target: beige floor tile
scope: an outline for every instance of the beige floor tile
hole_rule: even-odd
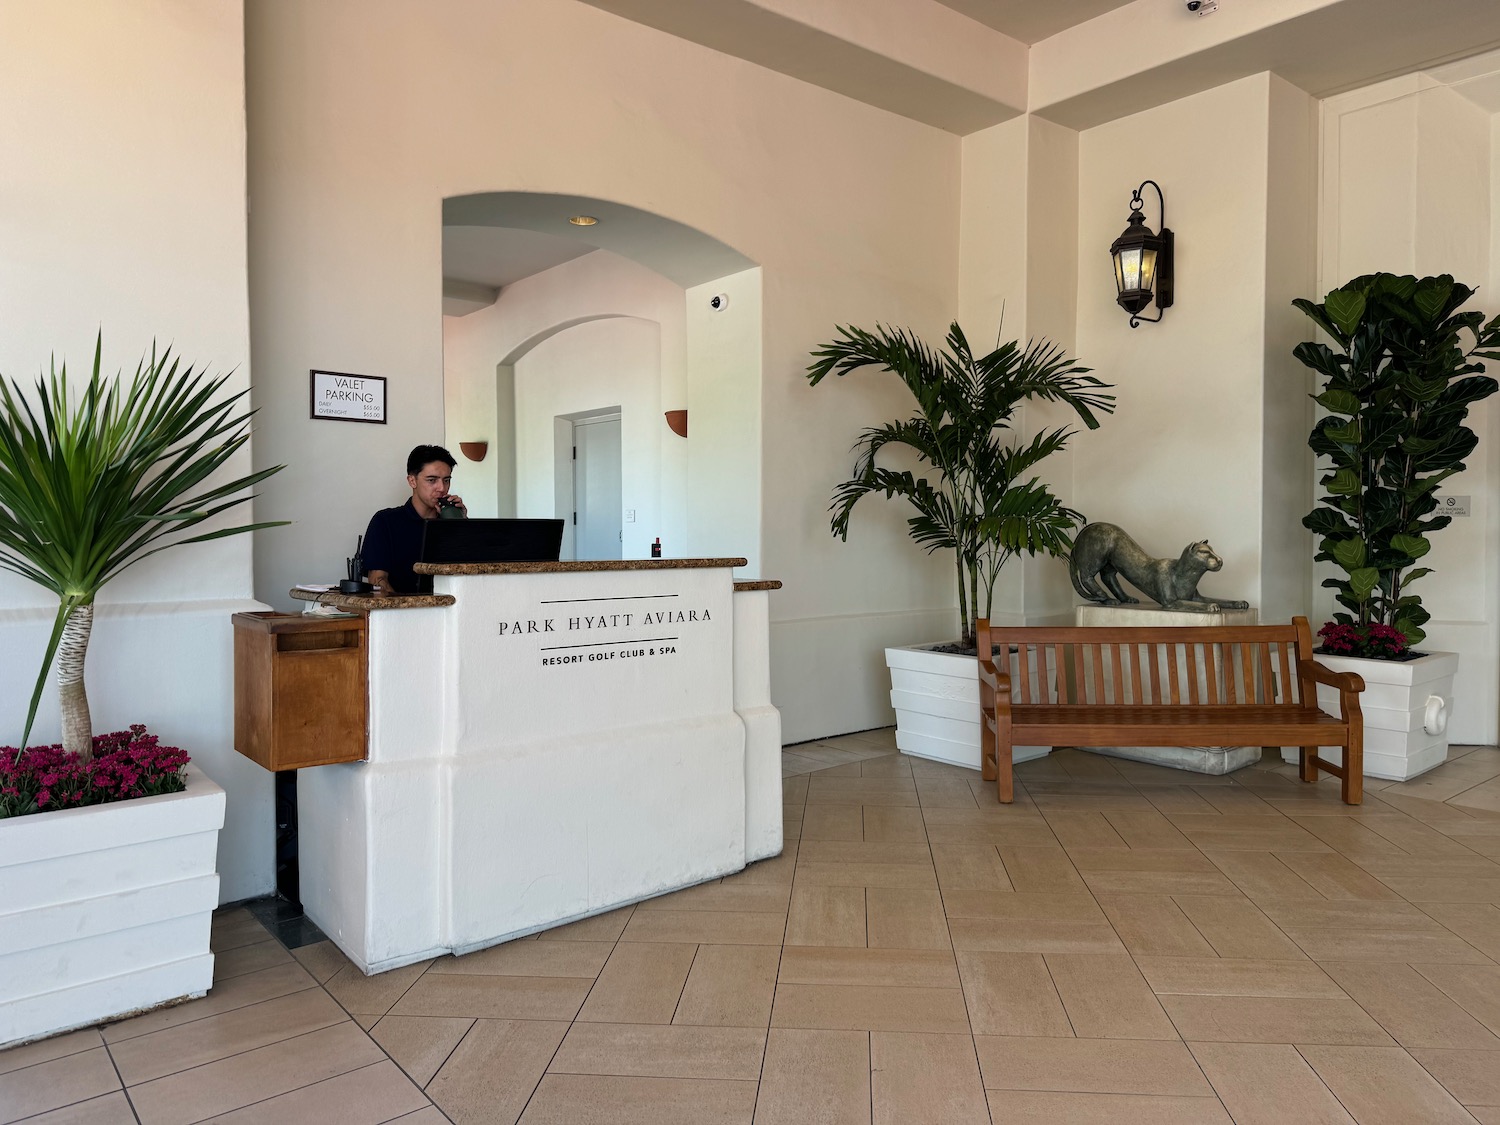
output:
[[[775,947],[726,945],[699,946],[673,1019],[673,1024],[764,1028],[768,1025],[773,1001],[779,961],[784,960],[787,951]]]
[[[931,843],[980,844],[993,844],[1002,848],[1015,847],[1057,847],[1057,839],[1044,822],[1018,818],[991,818],[987,823],[951,824],[929,823],[927,827],[927,838]]]
[[[1174,895],[1174,901],[1220,957],[1296,960],[1305,955],[1299,946],[1272,922],[1270,918],[1248,899],[1218,896],[1208,897]]]
[[[1202,797],[1219,813],[1237,815],[1276,815],[1276,810],[1252,791],[1238,785],[1218,786],[1195,786]]]
[[[99,1030],[106,1043],[115,1043],[135,1037],[223,1013],[316,987],[318,983],[299,965],[288,963],[216,984],[204,998],[156,1010],[115,1023],[109,1023]]]
[[[539,935],[539,940],[592,941],[612,942],[619,939],[635,910],[633,905],[542,931]]]
[[[1300,1051],[1320,1077],[1361,1125],[1474,1125],[1471,1117],[1453,1097],[1406,1052],[1397,1047],[1299,1046]]]
[[[895,889],[871,887],[866,889],[867,941],[871,948],[904,949],[951,949],[945,916],[943,900],[936,889]]]
[[[124,1092],[116,1091],[105,1095],[80,1102],[26,1119],[25,1125],[137,1125],[137,1119]]]
[[[1165,1041],[976,1036],[975,1040],[986,1089],[1210,1097],[1214,1093],[1183,1043]]]
[[[1143,790],[1143,794],[1158,813],[1170,816],[1184,814],[1212,815],[1217,811],[1196,790],[1186,785],[1169,787],[1154,787]]]
[[[1258,903],[1269,901],[1321,901],[1325,897],[1270,851],[1205,851],[1205,855],[1251,900]]]
[[[1230,1119],[1216,1097],[1174,1097],[1170,1096],[992,1090],[987,1092],[994,1125],[1153,1125],[1230,1125]]]
[[[338,1122],[342,1125],[375,1125],[430,1105],[428,1100],[394,1062],[382,1061],[371,1066],[318,1082],[212,1119],[213,1125],[285,1125],[289,1122]]]
[[[1164,995],[1159,998],[1182,1037],[1189,1042],[1298,1043],[1383,1046],[1392,1044],[1392,1040],[1364,1010],[1351,1000],[1295,997]]]
[[[1489,964],[1421,963],[1413,967],[1493,1032],[1500,1035],[1500,966]]]
[[[592,1024],[579,1022],[572,1026],[548,1068],[550,1073],[560,1073],[677,1078],[734,1079],[754,1082],[759,1080],[766,1034],[765,1029],[753,1028],[620,1024]]]
[[[782,953],[779,971],[779,982],[789,984],[839,985],[869,985],[899,987],[951,988],[959,987],[959,975],[952,952],[934,950],[788,946]]]
[[[291,956],[283,945],[268,935],[266,940],[237,946],[215,953],[214,966],[214,983],[226,981],[234,977],[261,970],[292,960]]]
[[[1425,878],[1386,876],[1382,880],[1390,890],[1415,903],[1435,902],[1500,904],[1500,878],[1476,878],[1471,876],[1451,875],[1439,878]]]
[[[927,842],[928,838],[921,808],[868,806],[864,808],[862,818],[864,840],[871,842]]]
[[[1402,902],[1351,900],[1333,900],[1318,902],[1271,902],[1263,909],[1271,919],[1288,932],[1335,927],[1364,932],[1424,931],[1439,934],[1443,927],[1419,907]]]
[[[1100,895],[1098,902],[1129,952],[1137,956],[1213,956],[1216,952],[1169,895]]]
[[[871,1073],[870,1036],[864,1031],[786,1029],[773,1027],[769,1033],[758,1099],[755,1109],[755,1125],[871,1125]]]
[[[925,777],[918,780],[917,787],[920,803],[924,808],[945,807],[972,808],[978,807],[974,795],[967,782],[962,779],[954,779]]]
[[[1285,852],[1325,852],[1331,850],[1329,846],[1284,816],[1222,814],[1216,815],[1190,814],[1174,814],[1169,819],[1197,847],[1205,851],[1234,850]]]
[[[542,1080],[521,1119],[523,1125],[580,1125],[596,1122],[614,1125],[750,1125],[756,1101],[756,1086],[754,1082],[558,1074],[549,1074]]]
[[[1470,1106],[1466,1107],[1468,1111],[1480,1125],[1500,1125],[1500,1107]]]
[[[1411,855],[1468,857],[1474,854],[1466,847],[1414,818],[1402,816],[1382,816],[1361,821],[1367,826]]]
[[[524,939],[494,946],[459,957],[444,957],[434,961],[428,971],[435,974],[479,974],[520,976],[585,977],[591,979],[597,976],[615,946],[611,942],[545,942]]]
[[[1074,1035],[1081,1037],[1121,1039],[1177,1039],[1177,1032],[1130,955],[1049,954],[1045,959],[1072,1026]]]
[[[1213,957],[1136,957],[1137,965],[1157,995],[1249,996],[1342,999],[1346,994],[1319,966],[1308,960],[1231,959]]]
[[[226,1013],[113,1044],[110,1052],[124,1084],[128,1087],[346,1021],[345,1011],[322,989],[309,989]]]
[[[1402,853],[1358,859],[1359,866],[1378,878],[1384,879],[1388,876],[1428,879],[1438,879],[1459,876],[1471,876],[1483,879],[1500,877],[1500,865],[1493,860],[1479,855],[1464,857],[1449,856],[1441,857],[1409,855]]]
[[[1139,847],[1123,848],[1068,848],[1068,855],[1082,874],[1123,872],[1220,875],[1219,871],[1209,859],[1195,849],[1158,849]]]
[[[1193,844],[1157,809],[1147,810],[1106,812],[1105,816],[1115,830],[1131,849],[1192,849]]]
[[[992,845],[939,844],[932,846],[932,860],[940,886],[946,892],[958,890],[1014,890],[997,849]]]
[[[384,1015],[424,973],[430,961],[416,964],[366,977],[357,967],[350,965],[325,982],[322,986],[352,1015]]]
[[[583,978],[563,977],[525,977],[461,974],[428,974],[416,982],[391,1009],[391,1014],[417,1016],[450,1016],[476,1018],[557,1020],[573,1018],[593,982]]]
[[[874,888],[936,888],[937,882],[931,862],[925,859],[918,864],[882,863],[831,863],[799,861],[796,874],[796,885],[819,886],[853,886]]]
[[[1500,1040],[1431,982],[1408,965],[1354,962],[1331,962],[1321,967],[1405,1048],[1467,1048],[1500,1051]]]
[[[1357,860],[1374,857],[1406,855],[1400,848],[1359,821],[1348,817],[1338,816],[1303,816],[1293,813],[1293,821],[1345,856]]]
[[[1444,1086],[1455,1099],[1467,1106],[1485,1106],[1500,1107],[1500,1055],[1492,1051],[1470,1050],[1413,1049],[1409,1051],[1417,1061]]]
[[[1036,953],[959,952],[957,957],[971,1028],[975,1034],[1068,1037],[1074,1033],[1043,956]]]
[[[1115,931],[1108,921],[1088,922],[1061,922],[1023,918],[1001,919],[949,918],[949,933],[955,950],[1047,953],[1056,952],[1095,953],[1106,954],[1126,951]]]
[[[1312,958],[1319,961],[1357,960],[1397,962],[1442,961],[1461,964],[1489,964],[1488,959],[1475,948],[1448,932],[1401,930],[1362,932],[1326,927],[1322,928],[1300,928],[1290,931],[1298,945]]]
[[[646,942],[782,945],[787,916],[782,913],[725,911],[664,910],[637,910],[620,938],[621,943]]]
[[[93,1027],[0,1051],[0,1074],[75,1054],[101,1046],[103,1041],[98,1029]]]
[[[106,1048],[96,1047],[89,1050],[38,1063],[0,1075],[0,1122],[11,1122],[94,1098],[120,1088],[121,1084]]]
[[[862,887],[809,887],[794,884],[787,921],[785,945],[842,946],[865,946],[867,933],[866,892]]]
[[[1189,1047],[1237,1125],[1354,1125],[1353,1119],[1293,1046],[1285,1044],[1193,1043]]]
[[[806,841],[833,841],[856,842],[864,840],[862,809],[859,805],[843,804],[819,804],[809,806],[804,812],[801,829],[801,840]]]
[[[307,945],[291,951],[294,959],[303,966],[318,983],[322,984],[351,963],[332,941],[326,940]]]
[[[1087,894],[1087,887],[1066,851],[1055,845],[1040,847],[1023,847],[1007,846],[998,848],[1013,889],[1019,892],[1054,894]]]
[[[469,1017],[439,1017],[387,1015],[379,1020],[370,1031],[371,1037],[419,1086],[425,1086],[438,1071],[476,1022]]]
[[[905,987],[778,984],[771,1022],[773,1028],[880,1030],[949,1033],[966,1033],[969,1029],[962,991],[958,989],[936,989]]]
[[[1073,922],[1097,922],[1101,920],[1101,912],[1093,897],[1087,894],[1052,894],[1019,892],[959,891],[944,895],[944,904],[949,918],[969,918],[1020,919]]]
[[[861,779],[840,779],[818,786],[816,782],[810,787],[807,802],[809,810],[820,806],[919,807],[919,799],[913,785]]]
[[[186,1125],[380,1062],[385,1058],[365,1033],[349,1021],[133,1087],[129,1093],[142,1125]]]
[[[590,992],[586,986],[587,1001],[577,1015],[578,1019],[592,1022],[666,1024],[671,1022],[695,958],[696,946],[691,944],[622,943],[616,948]],[[549,1018],[570,1018],[571,1012]],[[534,1018],[517,1014],[514,1018]]]
[[[636,916],[652,910],[683,910],[786,913],[791,883],[767,885],[722,883],[714,880],[639,903]]]
[[[1126,849],[1128,845],[1101,812],[1080,812],[1050,811],[1044,815],[1048,826],[1063,846],[1070,850],[1074,848],[1113,848]]]
[[[263,942],[271,938],[270,934],[251,913],[243,908],[215,911],[211,922],[210,949],[217,954],[241,946]]]
[[[1398,897],[1388,886],[1342,855],[1335,853],[1322,854],[1306,854],[1282,857],[1287,864],[1295,869],[1301,877],[1329,899],[1394,900]]]
[[[800,849],[797,862],[817,864],[864,864],[930,865],[932,857],[927,846],[919,842],[816,841],[809,840]]]
[[[362,1029],[368,1032],[378,1023],[382,1016],[377,1014],[353,1014],[350,1018]]]
[[[427,1094],[457,1125],[515,1125],[570,1025],[563,1022],[500,1020],[478,1020],[425,1089]]]
[[[795,839],[786,839],[780,855],[749,864],[744,870],[725,877],[725,885],[745,884],[790,886],[793,880],[800,842]]]
[[[1447,903],[1423,903],[1421,909],[1442,925],[1491,958],[1500,959],[1500,907],[1489,904]]]
[[[874,1125],[989,1125],[990,1119],[972,1038],[967,1035],[937,1035],[889,1032],[871,1032],[870,1061],[872,1076],[871,1103]]]
[[[390,1125],[448,1125],[450,1119],[440,1110],[433,1105],[428,1107],[395,1119]]]

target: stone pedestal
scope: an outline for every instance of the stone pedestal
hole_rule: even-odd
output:
[[[1167,610],[1155,605],[1090,605],[1076,606],[1075,625],[1082,627],[1212,627],[1258,625],[1258,613],[1255,609],[1201,613]],[[1262,747],[1153,747],[1127,746],[1079,748],[1088,751],[1173,768],[1215,775],[1222,775],[1260,761]]]

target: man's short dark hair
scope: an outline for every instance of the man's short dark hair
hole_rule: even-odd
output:
[[[456,460],[450,452],[443,447],[437,445],[423,444],[415,447],[408,456],[407,463],[407,476],[417,476],[423,467],[429,463],[441,461],[447,464],[450,470],[456,465]]]

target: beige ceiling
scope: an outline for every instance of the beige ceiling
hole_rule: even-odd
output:
[[[938,0],[944,5],[1024,43],[1031,44],[1131,2],[1131,0]]]
[[[515,228],[470,225],[460,226],[443,227],[443,276],[445,280],[461,281],[498,289],[591,252],[596,246],[582,240]]]

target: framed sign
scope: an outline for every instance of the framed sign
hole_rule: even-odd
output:
[[[386,378],[317,370],[310,370],[310,418],[382,424],[386,423]]]

